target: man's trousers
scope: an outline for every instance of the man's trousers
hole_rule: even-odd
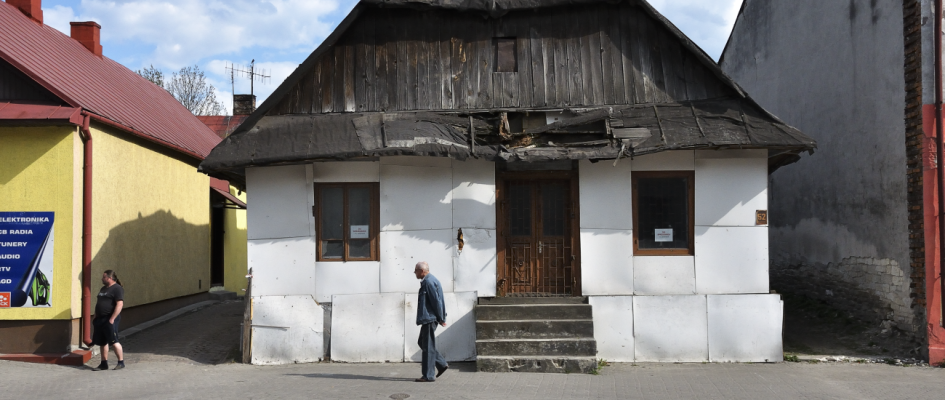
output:
[[[435,332],[438,325],[436,322],[421,325],[420,336],[419,334],[418,344],[422,352],[422,369],[423,377],[430,381],[435,380],[436,371],[435,368],[441,369],[447,367],[447,362],[439,353],[436,348],[435,341]]]

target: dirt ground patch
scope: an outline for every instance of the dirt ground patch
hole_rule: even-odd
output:
[[[861,356],[900,358],[920,358],[921,344],[915,342],[905,333],[894,327],[888,328],[878,324],[870,324],[855,318],[850,314],[834,308],[824,302],[799,295],[785,293],[781,295],[785,304],[784,327],[784,351],[789,354],[839,356]]]

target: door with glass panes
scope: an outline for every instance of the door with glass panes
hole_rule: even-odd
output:
[[[531,173],[507,173],[500,177],[497,188],[499,200],[498,226],[499,236],[498,278],[497,287],[499,295],[514,296],[549,295],[575,296],[580,294],[578,265],[575,239],[576,207],[576,181],[571,173],[546,173],[541,174]]]

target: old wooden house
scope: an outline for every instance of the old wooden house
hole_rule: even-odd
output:
[[[438,344],[449,360],[476,360],[482,370],[553,371],[590,370],[598,357],[613,361],[781,361],[782,304],[768,287],[767,176],[773,170],[797,160],[800,152],[813,151],[816,142],[759,107],[706,54],[644,0],[362,0],[322,45],[231,135],[200,165],[204,173],[246,185],[253,206],[248,215],[252,313],[250,349],[253,363],[309,362],[325,358],[349,362],[418,361],[414,320],[418,283],[411,272],[418,261],[427,261],[447,291],[448,327],[440,331]]]

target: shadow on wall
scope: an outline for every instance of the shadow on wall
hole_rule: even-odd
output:
[[[92,287],[93,295],[99,291],[101,274],[109,269],[117,272],[125,290],[125,306],[130,307],[182,296],[208,291],[210,284],[210,234],[209,225],[195,225],[176,217],[170,212],[162,210],[146,217],[139,214],[138,218],[118,225],[111,229],[105,242],[92,259]]]

